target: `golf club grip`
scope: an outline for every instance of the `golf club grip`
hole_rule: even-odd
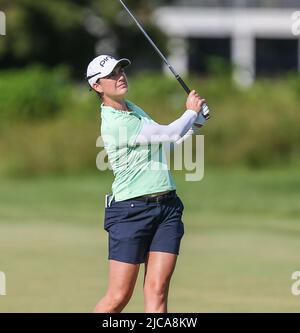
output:
[[[209,109],[206,103],[204,103],[201,108],[201,112],[204,118],[207,120],[210,118]],[[178,75],[177,74],[176,78],[178,81],[182,86],[188,95],[191,91],[189,88],[185,83],[182,78]]]
[[[176,78],[181,85],[189,96],[190,93],[191,91],[189,88],[182,79],[179,75],[177,76],[176,77]]]

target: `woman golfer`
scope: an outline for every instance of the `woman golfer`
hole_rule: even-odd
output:
[[[108,313],[121,312],[132,296],[141,263],[145,263],[144,288],[144,306],[145,312],[167,312],[168,291],[171,277],[175,267],[181,239],[184,233],[182,217],[184,207],[176,192],[176,187],[167,165],[164,150],[163,142],[179,143],[196,131],[195,123],[202,125],[205,120],[200,111],[202,105],[205,101],[195,91],[191,92],[186,101],[186,110],[182,116],[168,125],[161,125],[152,120],[150,116],[133,103],[125,99],[128,89],[127,79],[123,68],[131,64],[127,58],[118,60],[111,56],[101,55],[91,61],[87,69],[87,79],[91,88],[97,92],[101,98],[101,134],[115,178],[112,187],[112,194],[106,204],[104,227],[109,235],[109,276],[108,287],[105,295],[97,304],[93,312],[103,312]]]

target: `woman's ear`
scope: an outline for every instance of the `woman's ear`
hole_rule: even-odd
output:
[[[98,92],[101,93],[103,93],[103,90],[100,83],[94,83],[93,85],[93,89]]]

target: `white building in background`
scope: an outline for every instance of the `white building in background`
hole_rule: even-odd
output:
[[[167,7],[161,7],[154,12],[153,20],[164,32],[169,38],[169,60],[179,73],[183,75],[191,71],[205,72],[205,60],[211,56],[219,56],[228,60],[234,65],[235,69],[234,77],[238,83],[247,86],[251,84],[257,75],[264,74],[273,74],[293,70],[300,70],[300,35],[295,35],[297,15],[295,12],[300,12],[300,0],[275,0],[271,1],[257,0],[178,0],[178,5]]]

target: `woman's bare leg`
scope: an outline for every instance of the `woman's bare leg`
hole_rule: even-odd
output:
[[[121,312],[123,308],[127,305],[132,295],[137,278],[140,264],[131,264],[117,261],[113,260],[109,260],[109,278],[107,291],[105,295],[97,304],[94,310],[95,313],[117,313]]]
[[[151,312],[149,313],[160,312],[167,312],[167,307],[169,286],[172,275],[175,268],[177,258],[176,254],[167,253],[163,252],[149,252],[148,258],[145,264],[144,291],[144,302],[145,312]]]

